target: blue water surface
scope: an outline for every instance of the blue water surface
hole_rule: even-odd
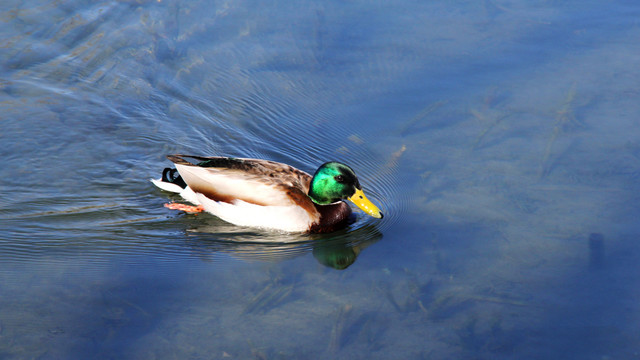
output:
[[[638,264],[640,229],[640,2],[524,0],[368,2],[354,1],[25,1],[7,1],[0,13],[0,359],[640,359],[640,269]],[[371,219],[360,213],[350,228],[328,235],[285,234],[229,225],[209,214],[189,215],[166,209],[162,204],[179,199],[154,187],[149,181],[171,164],[164,156],[175,153],[263,158],[286,163],[311,173],[324,161],[339,160],[353,166],[368,196],[381,206],[385,219]]]

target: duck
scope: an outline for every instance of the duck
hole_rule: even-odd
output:
[[[287,232],[320,233],[332,232],[347,227],[352,217],[352,209],[344,200],[349,200],[366,214],[382,220],[383,214],[378,207],[367,198],[353,169],[347,165],[336,161],[325,162],[316,171],[313,176],[292,166],[270,160],[214,156],[200,156],[175,154],[166,156],[174,164],[175,168],[165,168],[160,179],[151,180],[157,187],[165,191],[179,194],[182,198],[193,205],[172,202],[164,205],[168,208],[193,213],[206,212],[234,225],[276,230]]]

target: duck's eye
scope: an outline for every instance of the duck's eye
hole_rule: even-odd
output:
[[[335,175],[335,180],[340,183],[344,183],[346,180],[344,176],[342,175],[337,175],[336,177]]]

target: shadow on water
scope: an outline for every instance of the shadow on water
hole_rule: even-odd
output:
[[[553,357],[559,354],[567,354],[574,358],[592,359],[613,358],[638,358],[639,355],[634,345],[639,339],[630,322],[637,321],[636,300],[639,293],[629,285],[637,283],[640,278],[640,274],[632,265],[639,254],[637,247],[618,246],[614,245],[609,250],[606,263],[596,259],[597,265],[590,261],[584,261],[582,270],[567,278],[564,283],[554,290],[557,297],[546,304],[550,310],[546,315],[546,323],[539,328],[529,329],[528,335],[531,342],[546,345],[529,350],[541,357]],[[626,239],[629,245],[638,238]]]
[[[482,311],[495,312],[496,304],[478,304],[468,312],[469,327],[460,334],[460,343],[471,353],[482,353],[493,356],[499,355],[526,354],[530,358],[558,358],[600,359],[615,358],[634,359],[639,355],[635,346],[638,340],[634,322],[639,318],[634,306],[639,292],[630,285],[638,282],[640,273],[632,264],[638,256],[638,248],[633,243],[637,237],[623,234],[611,237],[597,234],[585,235],[575,239],[562,239],[578,243],[582,251],[578,254],[571,254],[562,265],[544,261],[530,270],[531,274],[520,278],[521,284],[513,284],[509,293],[522,295],[525,300],[518,304],[502,303],[502,308],[493,322],[483,319]],[[565,274],[558,278],[557,273]],[[487,322],[490,326],[487,332]]]

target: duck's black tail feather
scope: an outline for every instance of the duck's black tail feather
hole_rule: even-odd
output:
[[[172,168],[166,168],[163,170],[162,177],[162,181],[171,183],[179,186],[183,189],[187,187],[187,185],[179,174],[176,169]]]

